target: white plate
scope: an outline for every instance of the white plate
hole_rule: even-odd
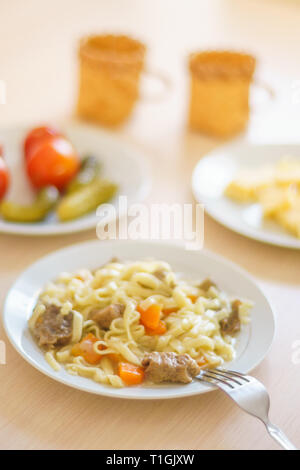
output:
[[[269,163],[274,164],[284,156],[289,155],[300,159],[300,145],[255,145],[244,142],[224,146],[210,153],[199,161],[194,170],[192,180],[192,187],[195,198],[204,205],[206,212],[218,222],[236,232],[259,241],[284,247],[300,249],[300,240],[290,234],[274,222],[264,220],[259,204],[240,204],[231,200],[224,195],[224,189],[240,170],[244,168],[256,168]]]
[[[150,188],[150,175],[148,165],[144,156],[134,148],[119,139],[113,134],[95,127],[74,122],[63,125],[57,126],[70,140],[81,156],[91,154],[100,159],[103,164],[103,176],[119,184],[119,189],[118,193],[112,202],[116,207],[117,216],[122,216],[118,208],[118,195],[127,196],[129,204],[143,200],[146,196]],[[24,167],[23,146],[24,137],[30,128],[12,129],[0,130],[0,140],[3,144],[6,159],[12,175],[12,186],[8,197],[22,203],[32,200],[33,193],[26,176]],[[96,227],[100,220],[95,211],[74,221],[62,223],[58,221],[53,212],[44,222],[31,224],[17,223],[10,223],[0,219],[0,232],[12,233],[22,235],[57,235],[78,232]]]
[[[85,267],[94,269],[106,263],[114,256],[124,259],[138,260],[151,257],[169,262],[175,271],[183,273],[188,279],[199,279],[209,276],[226,292],[251,299],[255,304],[251,317],[251,324],[244,329],[239,338],[237,358],[230,366],[240,372],[247,373],[260,363],[268,351],[274,335],[274,319],[271,307],[264,295],[247,273],[228,261],[206,252],[185,251],[184,247],[155,242],[107,241],[93,241],[85,243],[74,245],[54,253],[40,260],[34,264],[21,275],[9,292],[5,303],[3,320],[6,332],[14,347],[29,363],[48,376],[58,381],[75,388],[92,393],[113,397],[139,399],[156,399],[180,397],[204,393],[212,389],[197,381],[187,385],[165,385],[130,387],[118,389],[96,383],[88,379],[70,375],[64,370],[56,372],[48,365],[41,350],[34,341],[28,329],[27,323],[41,290],[48,281],[55,279],[61,271],[73,271]]]

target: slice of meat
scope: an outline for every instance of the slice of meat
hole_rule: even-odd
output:
[[[215,283],[208,278],[206,279],[198,286],[199,288],[200,289],[206,292],[207,291],[211,288],[209,287],[217,287]]]
[[[193,377],[200,373],[200,368],[194,359],[193,359],[187,354],[181,355],[171,352],[153,352],[145,354],[142,364],[145,368],[145,374],[147,379],[154,383],[167,382],[173,382],[190,383]]]
[[[222,334],[226,334],[232,336],[240,332],[241,328],[241,324],[239,316],[239,306],[243,303],[239,300],[234,300],[231,305],[232,310],[228,318],[226,318],[220,321],[220,326]]]
[[[66,346],[71,340],[72,336],[73,314],[72,312],[66,315],[60,314],[61,308],[53,304],[47,305],[44,313],[38,317],[33,330],[34,335],[38,340],[40,346],[44,346],[46,348]]]
[[[98,324],[98,326],[102,329],[108,330],[113,320],[122,316],[123,312],[124,314],[125,306],[122,304],[115,303],[103,308],[96,308],[91,311],[89,317]]]

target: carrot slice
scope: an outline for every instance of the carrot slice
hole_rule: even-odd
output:
[[[71,351],[72,355],[76,357],[77,356],[82,356],[88,363],[93,365],[97,364],[101,361],[102,357],[101,355],[94,351],[94,344],[98,341],[99,341],[96,337],[96,336],[91,333],[90,333],[82,339],[81,342],[74,345]],[[100,349],[104,349],[105,348],[100,346],[99,350]]]
[[[122,362],[123,363],[119,363],[118,370],[118,374],[123,381],[126,385],[136,385],[142,383],[144,379],[144,371],[141,367],[134,365],[130,363],[126,363]]]
[[[197,301],[198,297],[195,295],[189,295],[188,298],[193,302],[191,303],[195,303]]]
[[[202,356],[201,358],[196,361],[198,365],[199,365],[201,369],[205,369],[208,365],[209,364],[206,358],[204,357],[206,356]]]
[[[144,325],[147,328],[154,330],[158,327],[160,319],[161,311],[162,310],[160,305],[156,304],[153,304],[145,310],[138,306],[137,309],[140,314],[140,323]]]
[[[162,313],[166,316],[167,316],[173,313],[175,313],[180,309],[177,307],[169,307],[171,308],[166,308],[162,310]]]
[[[115,362],[120,362],[124,359],[123,358],[120,354],[114,353],[110,353],[105,355],[102,357],[106,357]]]
[[[167,330],[166,325],[164,321],[160,320],[157,328],[156,329],[152,329],[146,328],[146,334],[149,335],[153,336],[154,335],[163,335]]]

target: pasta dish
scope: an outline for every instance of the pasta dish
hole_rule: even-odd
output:
[[[89,378],[97,382],[115,387],[141,384],[145,381],[150,383],[171,382],[189,383],[204,368],[219,366],[234,359],[236,352],[236,335],[248,321],[252,302],[227,295],[212,280],[192,281],[186,280],[172,270],[167,262],[151,260],[133,262],[125,262],[114,259],[95,271],[84,269],[73,274],[61,273],[57,280],[48,284],[40,295],[29,322],[29,328],[40,347],[44,350],[47,362],[57,371],[63,366],[68,373]]]

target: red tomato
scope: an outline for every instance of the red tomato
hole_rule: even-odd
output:
[[[0,199],[2,199],[6,193],[9,186],[10,180],[10,178],[8,170],[3,158],[0,157]]]
[[[42,127],[38,127],[33,129],[28,133],[26,138],[24,142],[24,151],[25,159],[27,160],[30,155],[36,144],[41,142],[44,138],[54,136],[60,136],[61,134],[56,130],[50,127],[44,126]]]
[[[80,160],[71,143],[63,137],[49,137],[41,140],[39,144],[35,145],[27,162],[27,172],[30,180],[33,186],[38,189],[48,185],[56,186],[61,191],[74,177],[79,170]]]

